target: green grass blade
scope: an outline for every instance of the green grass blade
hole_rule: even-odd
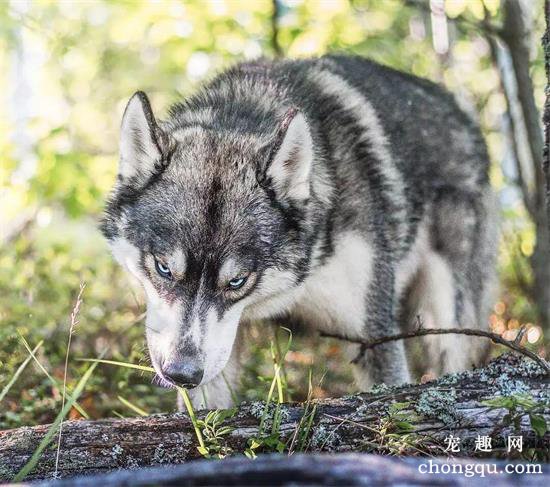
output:
[[[44,450],[48,445],[57,431],[61,423],[72,407],[77,399],[79,397],[97,365],[97,363],[93,363],[86,371],[79,381],[74,390],[73,394],[66,403],[64,407],[50,427],[48,431],[29,460],[17,474],[12,481],[16,482],[20,482],[32,471],[38,462]]]
[[[178,386],[176,386],[179,393],[181,395],[194,428],[197,439],[200,446],[204,452],[205,446],[204,441],[199,427],[197,421],[195,413],[189,397],[186,390]]]
[[[276,376],[277,378],[277,382],[278,400],[279,404],[284,402],[283,383],[282,384],[281,372],[281,368],[279,368],[279,371]]]
[[[32,356],[42,345],[44,340],[41,340],[35,347],[32,352],[24,361],[19,367],[11,379],[2,390],[0,393],[0,402],[2,401],[24,370],[28,364],[32,360]]]
[[[302,437],[300,442],[299,451],[304,452],[306,451],[308,439],[310,438],[310,433],[312,429],[314,419],[315,419],[317,408],[317,404],[314,404],[311,412],[308,412],[307,421]]]
[[[23,344],[27,350],[34,360],[36,364],[39,368],[46,376],[53,385],[59,389],[61,389],[59,382],[48,372],[40,362],[33,351],[31,349],[28,343],[24,337],[20,333],[20,338]],[[74,404],[75,409],[86,419],[89,419],[89,415],[87,413],[76,401]],[[70,397],[71,390],[67,388],[69,392]]]
[[[280,403],[284,402],[284,391],[286,388],[286,373],[284,367],[286,356],[291,347],[293,335],[290,329],[283,327],[278,327],[289,334],[286,346],[284,349],[281,348],[277,332],[275,335],[275,340],[276,354],[272,346],[272,358],[274,362],[276,374],[275,375],[278,397],[278,402]]]
[[[291,346],[292,340],[292,333],[288,328],[280,327],[280,328],[289,333],[289,336],[285,350],[280,350],[277,335],[275,337],[275,345],[273,341],[271,343],[270,349],[273,362],[274,374],[268,393],[264,410],[260,420],[259,431],[259,436],[263,435],[265,423],[269,410],[269,406],[272,401],[275,388],[277,388],[278,400],[274,415],[274,419],[272,429],[273,433],[279,427],[275,420],[280,417],[280,406],[284,401],[284,397],[283,382],[281,376],[286,356]],[[278,348],[279,352],[276,352],[276,347]]]
[[[119,395],[120,396],[117,396],[120,402],[133,411],[138,414],[138,415],[143,417],[148,416],[148,413],[134,404]]]
[[[144,366],[123,362],[110,360],[98,359],[76,359],[79,361],[98,363],[106,364],[115,365],[128,368],[140,370],[148,372],[155,372],[153,367]]]

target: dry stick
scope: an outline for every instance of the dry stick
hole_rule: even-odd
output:
[[[82,295],[86,284],[81,282],[79,292],[71,314],[71,321],[65,359],[62,400],[62,407],[62,412],[65,406],[66,388],[67,376],[68,362],[71,343],[72,336],[78,323],[78,316],[82,302]],[[58,471],[61,437],[62,433],[63,421],[61,421],[59,425],[59,430],[57,447],[55,469],[54,476],[56,479],[58,475]]]
[[[328,418],[336,420],[341,422],[338,427],[345,423],[350,423],[360,428],[365,429],[379,436],[382,436],[380,431],[367,425],[346,418],[342,418],[325,413],[323,415]],[[423,455],[426,455],[432,458],[435,458],[435,455],[430,454],[428,451],[424,451],[412,445],[408,445],[413,449]],[[384,447],[383,443],[378,444],[374,443],[373,444],[379,447]]]
[[[547,375],[550,375],[550,365],[543,359],[534,353],[524,347],[520,346],[519,342],[506,340],[498,334],[481,330],[471,329],[466,328],[464,329],[455,328],[445,329],[420,328],[410,332],[386,336],[374,340],[368,341],[354,338],[350,338],[326,333],[322,333],[323,336],[344,340],[355,343],[360,344],[362,353],[366,350],[371,349],[388,342],[413,338],[427,335],[458,334],[488,338],[494,343],[502,345],[509,348],[530,358],[536,362],[545,370]],[[524,331],[520,332],[517,336],[523,336]],[[359,357],[357,357],[353,362],[357,361]]]

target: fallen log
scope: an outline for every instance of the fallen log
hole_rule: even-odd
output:
[[[376,486],[386,485],[470,487],[474,482],[478,486],[497,486],[547,487],[550,483],[550,473],[547,465],[529,465],[504,461],[486,462],[476,462],[461,460],[448,461],[439,459],[413,458],[402,459],[395,457],[367,454],[349,454],[297,454],[289,457],[278,455],[262,455],[254,461],[242,457],[232,458],[217,462],[202,460],[174,466],[126,470],[93,476],[81,477],[32,484],[38,487],[101,487],[192,486],[293,486]]]
[[[248,449],[249,454],[281,450],[296,452],[365,452],[404,455],[431,456],[449,455],[449,436],[460,437],[459,452],[452,452],[453,456],[517,458],[529,451],[540,460],[547,461],[550,435],[540,426],[550,422],[550,382],[547,374],[536,362],[507,353],[483,368],[445,376],[430,383],[393,387],[379,386],[366,393],[334,399],[316,400],[306,404],[266,405],[260,402],[241,405],[234,414],[217,425],[219,435],[205,435],[203,452],[213,456],[241,453]],[[185,414],[177,413],[139,418],[64,422],[57,475],[63,477],[166,464],[176,464],[201,457],[192,423]],[[9,481],[26,463],[48,430],[48,425],[0,431],[0,480]],[[55,471],[56,451],[55,442],[44,451],[28,479],[50,479]],[[522,436],[522,453],[508,449],[507,439],[509,435]],[[490,437],[489,452],[481,451],[476,444],[478,437]],[[505,401],[506,397],[523,398],[523,406],[511,400]],[[205,420],[207,412],[198,412],[198,420]],[[496,398],[496,402],[490,406],[482,401]],[[222,426],[230,427],[221,434]]]

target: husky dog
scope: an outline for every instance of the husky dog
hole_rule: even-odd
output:
[[[118,179],[105,213],[102,229],[117,260],[141,281],[147,296],[146,334],[152,363],[162,383],[190,388],[196,407],[228,407],[231,403],[230,387],[238,378],[240,329],[252,320],[289,319],[315,329],[353,339],[370,340],[397,333],[419,315],[425,327],[485,327],[491,303],[497,233],[486,148],[476,124],[459,109],[452,96],[434,84],[357,57],[329,56],[311,60],[259,61],[237,65],[216,77],[197,93],[173,107],[165,121],[156,120],[146,95],[139,91],[129,101],[122,120]],[[409,380],[409,368],[402,341],[393,341],[362,353],[357,362],[358,386],[364,389],[375,382],[398,384]],[[480,357],[480,346],[461,334],[432,337],[423,361],[436,373],[462,370]]]

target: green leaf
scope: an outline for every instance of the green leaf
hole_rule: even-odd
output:
[[[539,437],[543,437],[548,429],[548,427],[545,419],[543,416],[534,414],[529,414],[531,426],[535,432]]]
[[[232,408],[228,409],[224,409],[218,410],[217,411],[219,415],[220,421],[223,421],[227,419],[232,418],[236,414],[237,410],[236,408]]]
[[[219,436],[223,436],[228,434],[232,432],[235,429],[232,427],[228,426],[224,426],[217,431],[217,433]]]
[[[414,426],[410,423],[406,421],[399,421],[395,423],[395,425],[399,430],[404,431],[412,431],[414,428]]]
[[[407,408],[410,406],[410,402],[395,402],[390,405],[390,412],[397,412]]]
[[[526,394],[516,394],[516,395],[493,398],[488,400],[482,401],[482,404],[494,408],[503,408],[511,410],[515,409],[519,406],[528,411],[536,407],[536,403],[530,395]]]
[[[526,410],[530,410],[534,408],[537,404],[531,396],[524,394],[520,395],[515,396],[516,404],[522,407]]]
[[[257,439],[252,439],[250,446],[250,447],[252,450],[256,449],[261,446],[261,443],[256,440]]]
[[[493,408],[504,408],[509,409],[513,407],[515,403],[512,397],[497,397],[497,398],[486,400],[480,403],[484,405]]]

